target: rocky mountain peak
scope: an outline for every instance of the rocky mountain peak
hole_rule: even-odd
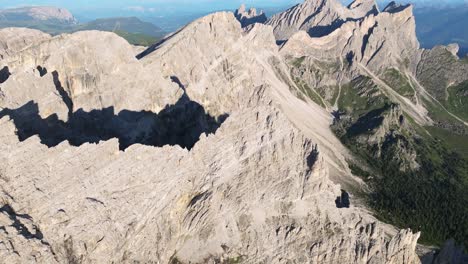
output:
[[[411,4],[407,4],[405,5],[398,3],[394,2],[396,1],[392,1],[384,8],[383,12],[393,13],[397,13],[402,11],[412,6]]]
[[[253,24],[258,23],[265,23],[267,20],[266,14],[262,11],[261,10],[258,14],[256,9],[252,7],[248,10],[246,8],[245,4],[242,4],[234,13],[235,17],[238,19],[242,26],[242,27],[246,27]]]
[[[356,13],[359,13],[360,16],[366,16],[371,14],[375,15],[379,13],[379,9],[377,4],[375,0],[356,0],[354,1],[348,5],[348,9],[349,9]]]
[[[375,0],[356,0],[352,2],[348,5],[349,10],[350,9],[354,9],[361,6],[366,5],[376,5],[376,4]]]
[[[272,17],[267,23],[274,27],[275,35],[278,40],[283,41],[289,39],[296,31],[303,30],[313,37],[320,37],[329,34],[347,22],[360,20],[371,15],[377,15],[379,11],[378,7],[374,0],[357,0],[353,2],[347,7],[343,6],[338,0],[321,0],[317,1],[311,0],[306,0],[305,2]]]

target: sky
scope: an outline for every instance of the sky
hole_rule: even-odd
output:
[[[124,16],[153,17],[158,17],[200,13],[207,13],[220,10],[231,10],[236,8],[242,3],[251,6],[273,10],[280,7],[289,7],[304,0],[0,0],[0,8],[7,8],[23,6],[40,5],[63,7],[68,9],[80,20],[94,19],[99,17]],[[468,0],[399,0],[402,2],[412,2],[418,5],[449,4],[468,4]],[[349,2],[352,0],[341,0],[344,2]],[[381,2],[390,0],[377,0]]]
[[[159,9],[165,9],[169,8],[174,9],[187,10],[191,9],[193,10],[208,11],[212,9],[229,9],[237,7],[242,3],[250,5],[269,7],[280,6],[285,6],[301,2],[301,0],[0,0],[0,8],[4,8],[17,6],[34,5],[46,5],[59,6],[74,10],[96,9],[100,8],[123,9],[133,9],[137,11],[155,12]],[[403,0],[400,2],[412,2],[428,4],[453,3],[468,3],[468,0]],[[352,0],[342,0],[348,2]]]

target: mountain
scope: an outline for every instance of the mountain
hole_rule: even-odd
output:
[[[114,31],[122,31],[146,35],[154,37],[161,37],[165,34],[162,29],[148,22],[144,22],[139,19],[135,17],[122,17],[118,18],[107,18],[94,20],[84,24],[80,26],[80,30],[87,30]]]
[[[392,3],[380,10],[373,1],[358,0],[345,7],[333,0],[323,1],[308,0],[261,23],[241,24],[246,10],[210,14],[191,23],[144,50],[109,32],[88,31],[52,36],[33,29],[11,28],[0,30],[0,238],[5,243],[0,258],[7,263],[300,263],[460,263],[468,260],[461,245],[466,245],[467,183],[468,176],[466,101],[466,62],[456,57],[457,45],[440,46],[430,50],[421,49],[417,40],[412,6]]]
[[[236,10],[234,14],[236,17],[240,22],[242,27],[244,27],[257,23],[265,23],[267,20],[266,14],[262,11],[259,12],[261,13],[257,13],[257,11],[255,8],[251,8],[247,11],[245,6],[243,3],[240,8]]]
[[[162,38],[166,33],[152,23],[144,22],[135,17],[122,17],[99,19],[82,24],[79,23],[68,10],[60,8],[50,7],[26,7],[24,8],[8,9],[0,10],[0,28],[13,27],[23,27],[37,29],[53,35],[86,30],[96,30],[114,32],[134,45],[149,46]]]
[[[27,27],[42,30],[51,33],[59,33],[68,30],[76,25],[77,21],[69,11],[63,8],[40,6],[34,6],[32,7],[26,7],[0,10],[0,28],[11,27]]]
[[[120,36],[126,39],[131,44],[136,45],[149,46],[154,43],[161,39],[166,33],[160,28],[148,22],[144,22],[139,19],[135,17],[120,17],[118,18],[107,18],[94,20],[78,26],[74,31],[93,30],[105,31],[114,32]]]
[[[338,28],[346,21],[358,20],[370,14],[375,14],[378,10],[375,2],[365,0],[359,1],[355,1],[346,8],[338,0],[320,0],[318,1],[307,1],[272,17],[268,23],[269,25],[273,26],[276,38],[280,41],[288,40],[291,35],[299,30],[307,31],[311,36],[321,36],[326,35]]]
[[[31,7],[26,7],[16,8],[10,9],[0,10],[0,18],[3,22],[4,20],[13,21],[28,21],[41,22],[52,21],[59,22],[65,24],[76,24],[77,22],[73,15],[67,10],[62,8],[42,6],[35,6]]]

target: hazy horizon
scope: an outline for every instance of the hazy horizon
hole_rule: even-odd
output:
[[[82,24],[98,18],[123,17],[137,17],[144,21],[150,22],[170,32],[191,21],[206,14],[218,11],[227,10],[233,10],[239,7],[242,3],[249,7],[255,7],[265,11],[268,16],[282,11],[296,4],[303,2],[305,0],[194,0],[124,0],[120,1],[102,0],[98,2],[94,0],[82,0],[78,1],[66,0],[17,0],[14,4],[10,1],[0,0],[0,9],[30,6],[53,6],[68,9]],[[411,3],[417,7],[435,6],[451,6],[468,5],[468,0],[443,0],[439,1],[417,0],[409,1],[395,1],[401,3]],[[377,0],[380,8],[383,8],[391,0]],[[349,4],[353,0],[340,0],[345,5]]]
[[[82,0],[78,1],[66,0],[18,0],[13,3],[10,1],[0,0],[0,9],[30,6],[53,6],[65,8],[78,15],[82,15],[87,12],[91,15],[102,14],[102,16],[114,15],[124,15],[157,16],[181,12],[185,13],[210,12],[220,10],[225,10],[234,9],[243,3],[247,5],[262,8],[272,8],[287,7],[304,1],[302,0],[198,0],[194,1],[186,0],[125,0],[121,1],[103,0],[97,2],[94,0]],[[410,1],[396,1],[402,3],[411,3],[417,6],[452,5],[468,4],[468,0],[443,0],[439,1],[421,0],[412,0]],[[390,2],[389,0],[377,0],[380,6]],[[340,0],[346,5],[353,0]]]

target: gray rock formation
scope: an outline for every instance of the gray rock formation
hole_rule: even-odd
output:
[[[274,27],[275,36],[278,41],[284,41],[288,39],[299,30],[307,32],[311,37],[321,37],[329,34],[349,21],[355,21],[372,14],[377,15],[378,9],[374,0],[356,0],[347,7],[344,7],[339,1],[333,0],[306,0],[304,3],[300,4],[272,17],[267,23]]]
[[[291,92],[295,86],[283,57],[276,45],[272,27],[258,24],[245,32],[232,13],[217,13],[195,21],[177,33],[135,57],[135,49],[114,34],[92,31],[31,41],[37,44],[3,53],[8,55],[0,63],[9,70],[0,86],[0,242],[0,260],[6,263],[133,263],[137,262],[174,263],[289,263],[420,263],[415,251],[418,235],[408,230],[399,231],[378,221],[364,208],[352,201],[350,208],[337,208],[336,197],[342,195],[341,186],[358,181],[350,175],[346,161],[346,151],[330,130],[331,117],[317,104],[299,99]],[[15,115],[29,109],[31,100],[46,124],[54,120],[68,125],[80,111],[87,113],[100,112],[110,107],[121,114],[114,124],[117,128],[136,118],[125,111],[161,116],[167,105],[183,104],[164,120],[176,125],[181,109],[190,110],[188,102],[195,102],[211,116],[229,115],[215,133],[202,133],[191,151],[172,144],[170,140],[157,147],[149,142],[131,145],[121,152],[118,139],[107,139],[95,144],[86,143],[73,146],[65,141],[49,148],[38,135],[21,136]],[[100,124],[89,127],[86,120],[77,120],[90,135]],[[139,116],[138,128],[148,126],[148,120]]]
[[[50,35],[49,35],[37,30],[24,28],[7,28],[3,29],[0,29],[0,59],[4,60],[8,56],[10,56],[30,46],[50,38]]]
[[[257,11],[255,8],[251,8],[247,11],[246,8],[244,4],[242,4],[239,9],[237,9],[234,13],[235,17],[240,21],[242,27],[246,27],[253,24],[258,23],[265,23],[267,20],[266,14],[262,11],[259,12],[261,13],[257,13]]]

